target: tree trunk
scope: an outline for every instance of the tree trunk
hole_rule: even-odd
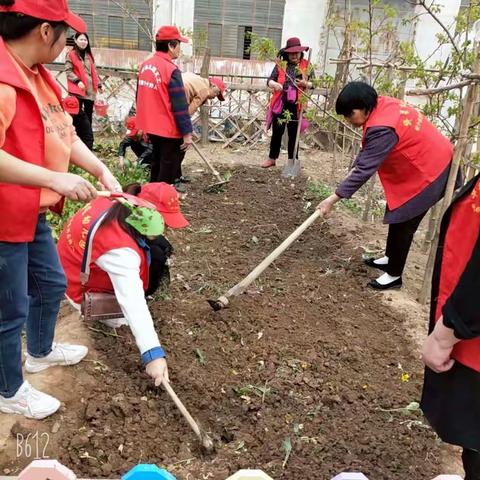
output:
[[[201,145],[206,145],[208,142],[209,120],[209,111],[207,107],[203,105],[200,108],[200,114],[202,131],[201,140]],[[211,55],[210,54],[210,49],[206,47],[201,69],[201,76],[204,78],[208,78],[209,74],[209,67]]]
[[[335,77],[332,88],[330,90],[327,105],[327,110],[331,110],[334,108],[337,97],[341,89],[346,83],[349,71],[349,61],[345,61],[344,63],[338,63],[336,69]],[[339,57],[341,59],[347,59],[351,58],[352,52],[352,32],[350,26],[351,15],[350,14],[346,25],[344,35],[344,40]]]
[[[374,188],[376,181],[376,176],[374,176],[368,181],[367,188],[367,197],[365,205],[365,208],[363,212],[362,219],[364,222],[368,221],[374,200],[373,201],[374,192]]]
[[[424,253],[428,253],[435,235],[436,227],[440,210],[441,202],[439,202],[435,205],[434,205],[430,212],[427,230],[424,240],[423,244],[422,249]]]

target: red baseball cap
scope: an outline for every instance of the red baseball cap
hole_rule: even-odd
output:
[[[156,209],[160,212],[164,219],[167,226],[171,228],[183,228],[189,225],[189,223],[180,211],[180,205],[177,192],[173,186],[163,182],[154,182],[152,183],[148,183],[142,186],[140,191],[137,196],[155,205]]]
[[[73,95],[69,95],[63,99],[63,106],[64,110],[70,114],[75,115],[79,113],[80,108],[80,104],[78,98]]]
[[[221,78],[217,77],[210,77],[209,80],[211,84],[213,84],[219,88],[220,92],[217,96],[217,97],[220,101],[224,101],[225,100],[224,96],[225,90],[226,88],[224,83]]]
[[[87,26],[83,19],[69,10],[67,0],[15,0],[13,4],[8,6],[0,5],[0,12],[4,12],[19,13],[36,18],[48,21],[63,22],[76,31],[80,33],[87,33]]]
[[[126,121],[126,129],[127,127],[126,135],[129,136],[134,137],[138,134],[138,130],[136,122],[136,116],[129,116]]]
[[[179,40],[180,42],[189,43],[189,38],[182,36],[180,30],[175,26],[167,25],[160,27],[156,34],[156,40],[163,41],[175,40]]]

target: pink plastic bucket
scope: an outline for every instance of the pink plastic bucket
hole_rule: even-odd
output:
[[[104,117],[107,113],[108,105],[104,100],[96,100],[94,103],[94,107],[96,115],[100,117]]]

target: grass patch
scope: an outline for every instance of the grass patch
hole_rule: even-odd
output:
[[[306,186],[306,192],[309,199],[313,199],[319,202],[324,200],[334,193],[334,189],[329,185],[325,183],[321,182],[309,181]],[[362,214],[363,210],[362,206],[354,200],[350,199],[343,199],[340,204],[353,213],[358,216]]]

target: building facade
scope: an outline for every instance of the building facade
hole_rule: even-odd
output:
[[[127,68],[134,66],[144,59],[153,48],[153,33],[161,24],[175,24],[193,39],[193,47],[209,46],[213,58],[212,67],[214,73],[231,73],[256,76],[267,76],[273,63],[254,61],[249,51],[250,33],[270,38],[279,49],[291,35],[301,37],[302,43],[312,47],[312,59],[320,72],[334,73],[335,67],[329,59],[337,58],[342,47],[345,27],[341,20],[348,17],[357,22],[364,23],[368,17],[368,0],[70,0],[70,7],[84,18],[89,28],[89,33],[99,64]],[[427,58],[436,47],[436,36],[441,27],[428,15],[419,16],[416,26],[402,21],[415,13],[415,6],[403,0],[383,0],[383,4],[393,7],[397,12],[396,18],[392,19],[397,28],[394,36],[377,35],[373,42],[375,58],[379,61],[387,59],[392,50],[392,41],[413,40],[422,58]],[[447,0],[439,16],[445,25],[451,25],[460,8],[468,5],[468,0]],[[190,45],[183,48],[184,62],[190,69],[198,70],[198,61],[192,58],[194,53]],[[446,58],[450,52],[448,45],[436,52],[436,58]],[[421,36],[415,33],[421,31]]]

